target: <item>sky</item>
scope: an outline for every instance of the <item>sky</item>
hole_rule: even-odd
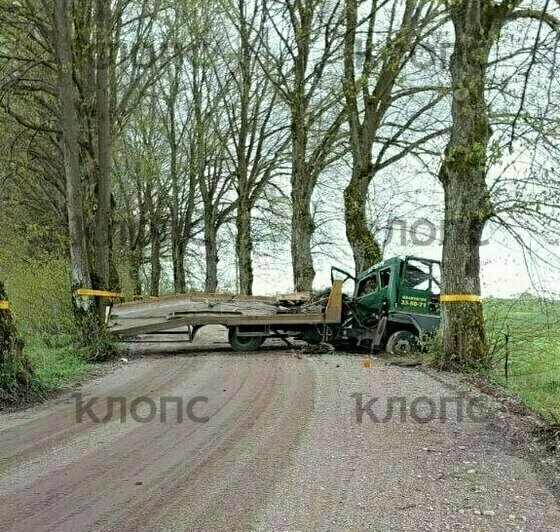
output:
[[[409,254],[440,260],[442,251],[442,190],[434,176],[442,161],[437,155],[423,165],[411,157],[391,166],[376,177],[370,189],[370,219],[382,227],[375,234],[384,234],[391,220],[397,220],[409,229],[420,223],[419,231],[427,231],[425,220],[434,225],[435,238],[425,245],[414,245],[414,241],[424,240],[426,235],[394,232],[385,249],[384,257]],[[489,224],[483,237],[488,241],[481,248],[481,279],[483,296],[514,297],[525,292],[560,297],[560,266],[550,267],[530,259],[527,266],[523,251],[504,230],[497,230]],[[323,218],[330,220],[318,239],[326,243],[315,249],[316,289],[329,286],[331,265],[352,271],[351,251],[345,238],[343,192],[348,180],[348,169],[343,164],[328,170],[323,177],[314,198]],[[274,294],[293,290],[289,240],[278,242],[278,236],[275,242],[257,243],[255,251],[255,275],[254,292],[258,294]],[[525,82],[525,56],[505,60],[489,77],[498,86],[488,93],[491,111],[498,115],[510,110]],[[453,47],[452,28],[444,26],[434,38],[433,45],[439,59],[433,66],[425,57],[418,57],[407,66],[406,77],[408,84],[424,81],[430,84],[448,83],[448,63]],[[507,171],[506,180],[523,181],[527,165],[538,173],[530,177],[537,180],[546,160],[527,153],[524,147],[517,145],[515,153],[506,154],[491,170],[488,182]],[[531,69],[532,84],[524,108],[538,116],[549,112],[546,96],[550,98],[549,87],[555,80],[547,77],[547,61],[538,61]],[[497,56],[508,58],[512,50],[531,49],[538,33],[539,24],[521,24],[508,26],[495,52]],[[235,257],[231,241],[225,241],[220,260],[221,286],[235,287]],[[449,120],[449,99],[444,99],[421,124],[428,130]],[[411,112],[408,100],[406,108],[393,110],[388,121],[400,122]],[[495,125],[494,140],[499,139],[501,147],[511,128]],[[442,153],[446,143],[440,139],[431,144],[432,153]],[[560,255],[560,245],[548,252],[554,264],[553,253]],[[508,80],[506,91],[500,86],[502,75]],[[514,199],[516,190],[505,189]],[[507,77],[517,71],[517,76]]]
[[[372,186],[373,216],[380,211],[391,220],[398,220],[387,242],[383,258],[406,254],[441,260],[443,235],[442,227],[443,215],[443,197],[440,185],[435,180],[415,172],[407,162],[391,170],[398,173],[393,181],[387,176],[382,177],[385,186]],[[526,265],[523,251],[504,230],[487,224],[483,238],[486,242],[481,248],[481,276],[482,296],[487,297],[512,298],[526,292],[554,298],[560,297],[560,264],[555,268],[529,258]],[[343,193],[344,180],[342,178],[339,187],[329,189],[328,203],[330,210],[327,215],[333,219],[329,228],[333,245],[327,249],[328,255],[319,253],[315,254],[315,268],[317,273],[313,288],[320,289],[329,286],[331,265],[353,272],[353,265],[351,251],[346,239],[344,228]],[[255,274],[254,293],[266,295],[293,291],[289,244],[287,242],[276,258],[257,256],[255,260]],[[435,236],[425,245],[414,245],[414,243],[427,242],[430,231]],[[414,235],[406,231],[416,224],[417,231]],[[319,190],[317,201],[324,197],[324,191]],[[549,251],[560,255],[560,246]],[[550,260],[554,263],[554,259],[549,252]]]
[[[560,296],[560,268],[555,270],[534,264],[529,273],[525,264],[521,250],[513,248],[507,240],[499,235],[494,235],[488,245],[481,248],[481,271],[482,295],[486,297],[513,298],[525,292],[553,297]],[[261,258],[256,260],[254,293],[268,295],[293,291],[291,266],[288,253],[285,261]],[[327,257],[319,257],[316,261],[315,268],[317,272],[314,288],[323,288],[330,285],[330,271],[331,265],[351,270],[350,253],[347,260],[332,260]],[[389,245],[384,258],[397,255],[410,254],[435,259],[441,259],[442,246],[438,243],[426,247],[412,246]]]

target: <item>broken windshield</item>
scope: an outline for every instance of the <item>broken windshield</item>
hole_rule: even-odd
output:
[[[407,261],[405,274],[403,278],[403,285],[412,289],[426,291],[431,291],[434,293],[439,293],[440,289],[439,274],[439,264],[435,263],[428,263],[415,259]]]

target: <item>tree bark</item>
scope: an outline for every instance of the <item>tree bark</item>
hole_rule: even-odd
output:
[[[294,288],[297,291],[310,291],[312,290],[315,273],[312,254],[312,240],[315,229],[315,225],[310,209],[310,195],[300,190],[296,185],[292,190],[292,218],[291,241],[291,250],[293,270]]]
[[[130,279],[132,284],[133,294],[138,296],[142,295],[142,287],[140,271],[143,260],[142,254],[136,250],[131,252],[129,260],[129,273]]]
[[[76,93],[73,78],[73,68],[71,48],[71,26],[69,17],[72,12],[72,0],[56,0],[54,6],[54,26],[55,44],[58,67],[58,83],[61,106],[61,120],[63,135],[63,147],[66,184],[67,206],[70,246],[71,276],[71,283],[72,295],[78,288],[91,288],[91,277],[88,260],[87,245],[84,226],[83,198],[78,136],[78,125]],[[95,309],[94,301],[90,298],[78,297],[73,296],[74,308],[77,314],[87,315]]]
[[[161,237],[158,229],[152,225],[150,230],[151,240],[151,270],[150,295],[154,297],[159,297],[161,276],[161,262],[160,258],[161,250]]]
[[[291,250],[294,286],[295,291],[311,291],[315,275],[312,252],[312,240],[315,229],[315,225],[311,211],[311,201],[314,188],[313,175],[309,170],[306,160],[308,140],[308,133],[306,124],[307,118],[307,113],[302,92],[296,91],[295,98],[299,99],[299,103],[295,102],[292,108],[292,169],[291,188],[292,209],[291,232]],[[300,74],[302,78],[301,83],[303,83],[303,74]]]
[[[442,288],[444,294],[480,294],[480,262],[479,249],[486,216],[478,209],[489,200],[482,185],[474,192],[474,187],[461,187],[456,179],[451,178],[445,189],[445,213],[443,255],[443,283]],[[474,368],[481,365],[487,365],[487,349],[482,306],[482,302],[472,302],[458,303],[442,303],[443,358],[440,365],[446,367]],[[449,169],[450,173],[454,174],[453,170]]]
[[[364,168],[355,162],[352,178],[344,192],[345,219],[346,225],[346,235],[352,250],[356,273],[364,270],[382,260],[382,254],[380,246],[373,236],[368,224],[366,209],[366,201],[370,181],[369,177],[370,171],[368,167]]]
[[[215,225],[212,221],[205,221],[204,238],[205,247],[206,267],[205,290],[208,293],[213,293],[217,292],[218,284],[218,275],[217,270],[219,258],[218,258],[217,235]]]
[[[150,295],[154,297],[159,297],[161,276],[161,258],[162,236],[165,232],[165,223],[162,212],[162,204],[159,199],[159,194],[156,188],[154,191],[155,180],[155,176],[149,176],[146,186],[145,199],[145,207],[148,212],[148,221],[151,251],[150,258],[151,269],[150,280]]]
[[[183,242],[182,239],[177,239],[172,242],[173,266],[174,288],[176,294],[181,294],[186,292],[186,276],[184,264],[185,260],[185,251]]]
[[[137,232],[133,232],[133,227],[129,227],[129,251],[128,256],[129,270],[129,274],[133,289],[133,295],[142,295],[141,269],[144,262],[143,250],[145,239],[145,225],[144,216],[141,215],[138,221],[138,227]]]
[[[251,207],[244,202],[240,202],[238,206],[236,221],[236,227],[237,231],[236,238],[236,252],[238,261],[239,277],[239,290],[241,294],[248,295],[252,295],[252,289],[254,277],[252,263],[252,256],[253,244],[251,232]]]
[[[456,42],[450,65],[453,96],[452,109],[453,125],[440,175],[445,197],[445,217],[443,251],[443,294],[469,294],[480,295],[480,264],[479,249],[485,223],[492,214],[492,206],[486,181],[487,150],[490,139],[489,112],[485,94],[487,62],[494,37],[494,29],[491,16],[481,0],[464,0],[450,9],[456,33]],[[446,367],[472,368],[487,364],[488,355],[481,302],[442,303],[443,350],[440,365]]]

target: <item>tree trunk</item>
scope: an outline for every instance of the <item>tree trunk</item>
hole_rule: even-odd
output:
[[[161,247],[161,239],[159,233],[156,231],[151,231],[151,272],[150,295],[154,297],[159,297],[161,274],[161,263],[160,259]]]
[[[61,107],[61,122],[63,134],[63,147],[66,184],[67,205],[70,247],[71,273],[71,287],[73,295],[78,288],[91,288],[91,278],[88,260],[87,247],[84,225],[83,199],[78,137],[78,120],[76,108],[76,92],[73,79],[73,70],[71,48],[71,26],[69,17],[72,12],[72,0],[56,0],[54,7],[54,25],[55,43],[58,66],[58,82]],[[86,317],[95,309],[94,301],[90,298],[78,297],[73,296],[74,308],[77,316]]]
[[[236,160],[238,204],[236,222],[236,245],[237,267],[240,293],[246,295],[252,295],[253,276],[252,259],[253,245],[251,231],[251,189],[249,175],[249,159],[247,151],[251,143],[250,132],[253,123],[251,99],[253,91],[254,74],[252,68],[254,53],[250,40],[250,24],[247,17],[245,0],[240,0],[238,5],[240,17],[239,22],[239,35],[241,43],[241,49],[239,58],[240,86],[239,117],[240,123],[238,132]],[[252,102],[260,108],[260,101]]]
[[[344,192],[345,218],[347,238],[352,249],[356,273],[368,268],[379,262],[382,258],[381,248],[373,237],[367,222],[366,201],[369,186],[370,164],[363,167],[355,159],[352,178]]]
[[[143,248],[145,235],[144,224],[143,220],[139,220],[138,234],[136,235],[130,230],[129,238],[130,242],[130,247],[128,256],[129,270],[129,274],[133,290],[133,295],[142,295],[141,269],[143,264]]]
[[[205,290],[208,293],[216,293],[218,286],[218,275],[217,271],[218,261],[217,234],[214,225],[211,221],[206,221],[205,224],[204,236],[206,260],[206,267]]]
[[[481,186],[478,192],[473,194],[472,183],[468,188],[452,179],[445,191],[445,214],[443,256],[443,294],[473,294],[480,295],[480,262],[479,251],[484,225],[484,216],[479,215],[478,210],[487,200]],[[471,368],[486,364],[487,350],[483,317],[482,302],[451,302],[442,304],[443,359],[439,362],[441,366]]]
[[[308,133],[306,126],[306,113],[304,104],[302,101],[300,105],[294,105],[292,117],[292,179],[291,184],[292,214],[291,237],[291,250],[294,286],[295,291],[311,291],[315,275],[312,253],[312,238],[315,230],[315,226],[311,210],[311,202],[314,186],[311,173],[307,167],[306,160]]]
[[[133,294],[138,296],[142,295],[142,289],[141,276],[140,272],[142,263],[142,256],[136,250],[131,253],[129,261],[129,273],[130,279],[132,284]]]
[[[107,290],[111,289],[111,229],[112,225],[111,206],[111,185],[110,181],[111,163],[111,130],[109,84],[109,37],[110,11],[109,0],[97,0],[96,5],[97,16],[96,39],[97,64],[96,87],[97,149],[97,204],[95,224],[95,279],[99,285],[97,288]],[[104,300],[100,298],[97,303],[100,319],[103,323],[105,317],[105,305]]]
[[[440,175],[445,197],[445,215],[443,253],[443,295],[465,294],[480,295],[480,267],[479,248],[485,223],[493,212],[486,180],[487,150],[490,138],[489,115],[485,94],[486,70],[493,37],[491,28],[484,28],[482,21],[484,7],[479,0],[462,0],[460,5],[455,6],[451,11],[456,33],[455,49],[451,59],[451,71],[453,96],[452,109],[453,125]],[[440,365],[446,367],[472,368],[487,364],[488,352],[486,342],[481,302],[443,302],[442,307],[443,350]]]
[[[236,222],[237,233],[236,236],[236,252],[238,261],[239,277],[239,290],[241,294],[248,295],[252,295],[252,290],[254,277],[252,263],[252,256],[253,244],[251,232],[251,209],[249,205],[240,202],[238,206]]]
[[[24,378],[31,372],[31,368],[27,359],[23,354],[23,343],[18,335],[14,320],[9,308],[9,302],[3,282],[0,279],[0,390],[2,387],[2,375],[4,372],[9,373],[15,376],[18,383],[22,377]]]
[[[310,200],[306,194],[296,188],[292,189],[292,210],[291,250],[293,270],[294,288],[297,291],[311,291],[312,289],[315,276],[312,254],[312,238],[315,230],[315,226],[310,209]]]
[[[133,294],[139,296],[143,294],[141,276],[141,270],[144,263],[144,250],[146,239],[146,217],[148,213],[140,192],[138,192],[138,199],[137,208],[139,212],[137,217],[133,211],[134,209],[127,206],[125,207],[127,215],[127,224],[126,222],[127,233],[125,246],[127,246],[127,260],[130,280],[132,284]]]
[[[96,4],[97,8],[97,70],[96,89],[98,158],[97,179],[96,243],[96,256],[97,276],[105,289],[109,288],[110,262],[110,241],[109,234],[111,223],[111,188],[110,183],[111,161],[111,130],[109,88],[109,0],[98,0]]]
[[[184,263],[185,257],[185,243],[182,226],[188,222],[182,218],[181,207],[179,200],[183,193],[180,187],[179,180],[178,157],[178,143],[177,139],[175,106],[179,89],[179,83],[180,67],[177,66],[174,77],[171,83],[171,88],[169,97],[167,102],[168,108],[168,140],[170,147],[170,166],[171,188],[172,195],[170,199],[171,229],[171,238],[173,271],[174,289],[177,294],[186,293],[186,283]]]
[[[182,235],[174,235],[172,242],[173,268],[174,288],[176,294],[181,294],[186,292],[186,277],[184,264],[185,260],[185,250]]]

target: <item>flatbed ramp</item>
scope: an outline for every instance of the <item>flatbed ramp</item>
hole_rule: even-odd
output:
[[[108,328],[110,334],[123,339],[144,335],[175,331],[185,334],[189,334],[192,340],[197,330],[206,325],[221,325],[231,328],[261,328],[263,333],[269,335],[277,330],[287,331],[294,329],[299,331],[307,326],[340,323],[341,318],[342,298],[341,286],[336,280],[329,294],[322,303],[318,301],[295,307],[286,307],[278,303],[279,298],[255,296],[227,296],[219,294],[189,294],[121,304],[114,306],[109,317]]]

